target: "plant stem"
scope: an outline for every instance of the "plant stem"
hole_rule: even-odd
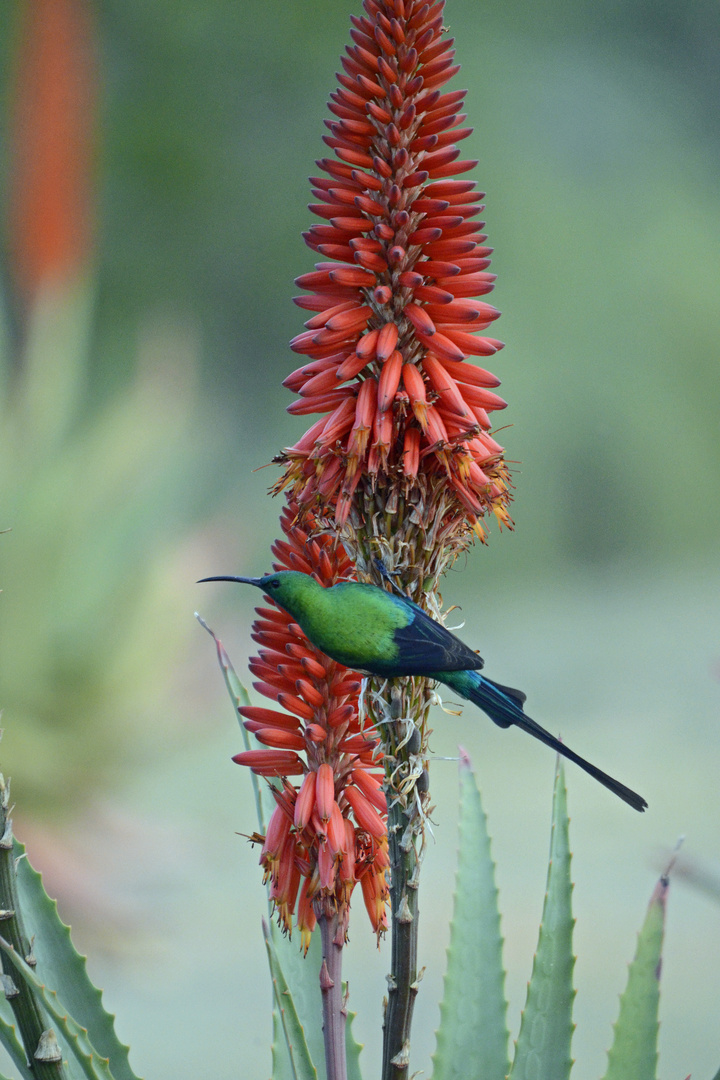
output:
[[[383,1029],[383,1080],[404,1080],[408,1077],[412,1014],[419,983],[417,967],[419,875],[424,852],[426,820],[429,807],[427,763],[428,751],[428,713],[432,695],[424,678],[387,681],[370,678],[366,690],[365,706],[382,739],[385,769],[385,789],[388,805],[388,833],[390,868],[391,936],[391,968],[388,978],[389,989]],[[456,556],[455,546],[448,541],[449,520],[443,490],[420,478],[411,502],[395,485],[384,489],[374,483],[366,483],[351,521],[353,536],[343,542],[356,566],[358,580],[386,586],[376,561],[401,585],[402,591],[437,619],[441,615],[437,590],[440,575]]]
[[[422,850],[422,824],[415,795],[418,778],[417,767],[420,736],[417,727],[403,746],[399,746],[406,738],[406,720],[401,718],[412,714],[403,709],[405,695],[397,684],[390,689],[393,751],[389,756],[392,766],[392,778],[388,785],[388,831],[391,868],[390,894],[392,918],[391,939],[391,968],[388,980],[389,990],[383,1030],[383,1080],[404,1080],[408,1074],[412,1015],[418,988],[417,951],[419,920],[418,884]]]
[[[347,1073],[345,1044],[346,1012],[342,989],[342,954],[344,943],[344,935],[336,912],[325,911],[318,918],[321,935],[323,957],[320,973],[320,986],[322,998],[323,1024],[327,1080],[346,1080]]]

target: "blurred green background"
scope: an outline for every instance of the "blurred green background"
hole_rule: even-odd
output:
[[[222,636],[240,671],[250,650],[251,597],[193,585],[205,573],[265,570],[281,506],[265,495],[275,467],[254,472],[303,431],[302,418],[287,418],[281,380],[298,363],[286,341],[302,327],[291,281],[314,261],[299,236],[309,223],[307,177],[323,152],[325,105],[357,2],[346,0],[100,0],[86,8],[94,28],[98,78],[94,172],[96,240],[90,257],[28,293],[18,285],[18,235],[12,224],[21,126],[17,120],[18,84],[29,77],[20,0],[0,4],[0,168],[4,195],[0,468],[0,535],[2,767],[14,780],[17,827],[85,949],[139,1072],[159,1079],[269,1073],[269,990],[259,926],[264,901],[255,854],[237,834],[254,828],[248,778],[228,760],[240,742],[208,639],[191,617],[198,607]],[[505,349],[493,364],[509,402],[501,438],[516,466],[515,534],[493,532],[489,548],[474,548],[446,581],[445,601],[463,603],[464,637],[485,654],[489,674],[528,691],[529,711],[586,756],[646,795],[651,807],[641,819],[577,771],[568,769],[574,850],[578,1075],[600,1075],[635,935],[666,850],[686,834],[682,868],[712,883],[703,890],[679,877],[671,892],[661,1003],[660,1072],[665,1076],[711,1077],[720,1063],[717,1005],[720,988],[720,843],[720,637],[719,633],[720,317],[720,12],[712,3],[447,0],[446,23],[455,37],[473,136],[464,145],[484,190]],[[460,722],[436,712],[435,824],[425,872],[420,959],[427,968],[417,1006],[412,1068],[430,1070],[454,873],[456,773],[452,759],[460,740],[476,763],[498,861],[512,1031],[516,1034],[542,905],[553,767],[551,756],[516,732],[499,732],[468,706]],[[348,976],[368,1076],[376,1072],[387,945],[376,953],[361,910],[352,929]],[[68,0],[31,0],[45,15]]]

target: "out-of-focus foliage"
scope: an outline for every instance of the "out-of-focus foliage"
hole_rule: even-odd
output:
[[[0,538],[2,597],[0,694],[8,730],[4,747],[24,809],[53,808],[53,815],[78,810],[67,802],[66,792],[89,793],[133,756],[132,745],[144,727],[157,747],[173,733],[174,718],[162,712],[173,663],[177,663],[193,624],[178,599],[177,582],[192,516],[199,508],[198,483],[208,463],[198,442],[204,424],[194,384],[192,342],[162,328],[144,346],[144,357],[132,382],[92,411],[81,405],[90,308],[89,281],[38,297],[28,326],[27,345],[13,371],[5,370],[6,394],[0,418],[0,500],[3,526],[11,530]]]
[[[199,398],[197,377],[199,342],[192,320],[146,318],[144,335],[124,338],[121,369],[112,394],[92,395],[96,279],[88,246],[93,220],[92,160],[94,39],[86,0],[42,0],[26,9],[16,37],[12,135],[5,211],[10,233],[5,309],[13,315],[13,332],[0,325],[0,528],[10,530],[0,538],[0,573],[4,590],[0,626],[0,699],[9,731],[3,748],[25,811],[52,808],[53,816],[76,812],[83,797],[106,782],[109,774],[133,759],[133,745],[143,727],[152,733],[150,745],[167,739],[177,726],[167,707],[169,681],[193,627],[176,588],[195,516],[209,507],[211,442],[202,438],[210,423]]]

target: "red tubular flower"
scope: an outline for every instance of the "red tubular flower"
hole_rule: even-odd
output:
[[[370,876],[372,903],[365,902],[376,934],[386,929],[387,867],[386,805],[378,769],[377,741],[374,731],[361,731],[358,712],[360,682],[356,673],[329,659],[312,645],[291,617],[268,598],[266,606],[257,608],[252,637],[261,647],[249,665],[256,678],[254,688],[283,708],[241,707],[245,727],[252,732],[264,748],[240,753],[233,758],[262,776],[283,778],[282,789],[273,788],[277,805],[269,821],[260,859],[281,926],[290,932],[294,911],[305,951],[323,903],[338,911],[343,931],[347,928],[350,897],[356,882]],[[286,538],[273,544],[274,569],[294,569],[313,574],[326,587],[351,576],[352,565],[342,549],[325,534],[312,538],[296,524],[297,506],[287,506],[280,521]],[[286,777],[303,776],[297,788]]]
[[[500,313],[478,297],[491,292],[496,277],[488,272],[490,250],[480,220],[482,196],[471,179],[453,179],[478,163],[460,159],[457,144],[471,133],[459,111],[466,91],[441,92],[441,88],[457,71],[452,44],[443,31],[443,1],[431,5],[418,0],[365,0],[363,18],[352,17],[354,46],[348,48],[329,107],[333,115],[324,140],[335,155],[316,162],[324,175],[310,179],[316,201],[309,208],[324,221],[303,234],[307,244],[323,259],[295,282],[310,293],[296,298],[298,306],[314,313],[290,345],[310,361],[287,377],[284,384],[301,396],[288,410],[294,414],[325,414],[304,437],[280,456],[287,469],[277,488],[290,484],[302,508],[313,508],[340,526],[347,520],[361,473],[413,486],[419,471],[443,478],[463,517],[483,536],[478,519],[489,511],[510,526],[507,470],[498,443],[485,441],[492,412],[506,407],[502,398],[484,388],[498,386],[498,379],[468,362],[468,357],[493,355],[503,343],[483,334]]]

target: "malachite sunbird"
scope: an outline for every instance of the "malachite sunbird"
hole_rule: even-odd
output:
[[[390,679],[411,676],[422,676],[444,684],[479,707],[499,726],[505,728],[516,725],[576,764],[638,811],[644,811],[648,804],[642,797],[577,754],[524,713],[525,693],[494,682],[479,673],[484,663],[480,656],[408,598],[373,585],[354,582],[343,582],[324,588],[312,576],[296,571],[281,571],[258,578],[222,576],[205,578],[201,581],[231,581],[249,584],[260,589],[295,619],[313,645],[331,658],[358,672]]]

